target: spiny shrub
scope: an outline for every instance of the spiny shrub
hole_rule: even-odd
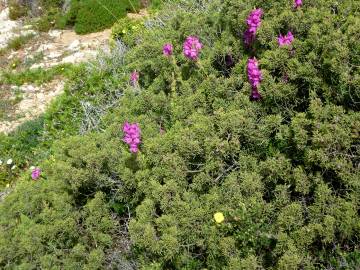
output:
[[[117,40],[121,40],[123,42],[128,45],[133,44],[134,44],[134,37],[136,34],[141,35],[144,29],[144,23],[142,19],[131,19],[127,17],[124,17],[116,22],[112,27],[111,30],[111,37],[113,42]]]
[[[42,140],[42,134],[44,122],[43,116],[37,119],[32,121],[27,122],[21,126],[9,136],[0,133],[0,160],[4,161],[9,159],[13,159],[14,163],[19,167],[25,166],[29,166],[28,162],[31,160],[37,159],[38,155],[42,155],[36,148],[41,144]]]
[[[132,265],[125,259],[126,252],[126,228],[124,237],[121,230],[123,222],[110,213],[110,207],[117,213],[122,215],[127,212],[126,204],[130,200],[123,200],[131,193],[125,189],[124,183],[117,176],[125,165],[121,165],[129,155],[124,149],[124,158],[118,155],[122,148],[118,138],[111,138],[104,133],[96,136],[71,137],[63,142],[59,142],[53,147],[55,154],[47,161],[41,165],[41,178],[32,180],[30,172],[22,177],[18,182],[15,188],[0,205],[0,210],[2,214],[0,218],[0,250],[2,254],[0,258],[0,265],[2,269],[10,269],[15,266],[20,268],[33,269],[43,268],[48,269],[58,268],[71,269],[103,269],[103,266],[112,263],[107,257],[116,251],[120,252],[116,257],[123,265]],[[12,233],[17,235],[14,239]]]
[[[293,0],[253,1],[226,0],[222,1],[182,1],[164,10],[160,17],[144,24],[148,27],[137,38],[137,45],[129,50],[125,58],[125,65],[117,68],[127,73],[114,72],[122,86],[127,88],[117,107],[103,118],[101,131],[63,139],[52,148],[53,157],[42,166],[47,178],[32,182],[22,181],[2,204],[0,220],[2,267],[35,265],[45,268],[73,266],[73,255],[80,253],[78,268],[94,263],[95,267],[104,268],[121,241],[110,225],[110,214],[121,220],[113,226],[120,229],[125,223],[132,245],[132,253],[140,269],[350,269],[355,269],[360,265],[359,238],[360,232],[359,203],[360,199],[359,140],[360,114],[358,105],[360,101],[359,60],[356,48],[360,46],[358,33],[360,4],[350,0],[341,2],[324,0],[313,2],[303,1],[301,8],[293,9]],[[141,142],[136,153],[131,153],[124,139],[123,126],[125,122],[138,123],[141,130]],[[245,21],[255,6],[264,12],[252,43],[244,45],[244,32],[249,28]],[[41,226],[61,224],[68,216],[77,222],[57,238],[56,228],[30,238],[27,233],[44,231],[27,229],[26,224]],[[263,98],[256,102],[248,99],[258,78],[252,77],[248,83],[248,61],[251,57],[257,59],[262,83],[255,85]],[[184,57],[183,43],[190,35],[198,38],[197,58],[187,51]],[[290,45],[279,47],[278,36],[290,32],[295,36]],[[102,198],[98,213],[82,209],[98,198],[100,192]],[[170,43],[174,46],[171,54],[163,55],[163,45]],[[22,247],[32,238],[38,239],[32,250]],[[135,83],[129,84],[130,74],[136,72],[139,76]],[[52,194],[65,197],[59,202],[51,198]],[[214,213],[223,214],[224,220],[214,217]],[[27,239],[22,246],[14,239]],[[78,253],[79,242],[85,247]],[[46,213],[51,213],[55,216],[50,220]],[[50,264],[41,264],[49,257]],[[126,229],[122,239],[129,237]]]
[[[139,83],[147,92],[136,98],[122,99],[119,124],[131,117],[131,121],[138,121],[143,129],[143,149],[138,159],[140,166],[132,177],[138,185],[137,191],[144,196],[136,210],[136,217],[130,224],[130,234],[140,258],[148,268],[199,269],[203,267],[214,269],[250,269],[259,267],[284,269],[338,267],[346,263],[351,269],[360,263],[357,243],[359,230],[358,203],[359,179],[358,146],[359,118],[358,107],[359,97],[357,71],[358,58],[352,48],[360,45],[353,38],[356,10],[352,2],[304,4],[301,9],[293,10],[291,1],[277,1],[257,3],[265,11],[252,48],[244,47],[243,34],[246,29],[245,20],[253,6],[252,2],[226,1],[219,9],[219,2],[204,11],[204,6],[184,6],[193,12],[180,11],[160,29],[152,29],[142,34],[137,46],[128,55],[129,70],[139,70],[140,78]],[[253,56],[258,59],[263,75],[260,90],[263,96],[262,102],[249,102],[250,86],[247,82],[246,67],[248,58]],[[194,63],[182,57],[182,43],[188,35],[198,35],[204,46],[198,62]],[[277,37],[291,30],[295,37],[292,47],[279,47]],[[174,44],[174,62],[161,54],[162,45],[168,42]],[[225,222],[218,227],[211,218],[215,211],[225,212]],[[232,68],[225,61],[229,54],[235,63]],[[334,76],[343,79],[332,82],[327,81]],[[328,68],[329,63],[338,63],[336,68]],[[336,46],[325,40],[335,40]],[[164,126],[165,134],[158,132]],[[335,51],[345,53],[341,57]],[[157,266],[148,266],[155,261]],[[351,62],[343,62],[344,57]]]
[[[106,28],[111,26],[119,19],[126,16],[128,11],[136,12],[139,8],[139,1],[120,0],[87,0],[85,1],[72,1],[70,13],[73,18],[75,17],[75,31],[79,34],[84,34],[92,32],[100,31]]]

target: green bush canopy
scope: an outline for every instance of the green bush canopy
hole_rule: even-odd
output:
[[[336,1],[332,0],[305,1],[296,9],[292,0],[202,0],[197,1],[178,1],[162,11],[157,18],[149,19],[141,33],[135,32],[122,62],[117,57],[100,63],[97,84],[88,85],[86,76],[82,77],[77,88],[91,95],[115,87],[110,81],[117,81],[116,89],[124,89],[118,104],[102,116],[98,129],[58,140],[52,145],[50,157],[39,165],[42,176],[34,182],[28,172],[18,180],[14,189],[0,204],[0,269],[214,269],[357,269],[360,264],[360,220],[359,216],[360,192],[360,115],[359,111],[360,97],[360,2],[351,0]],[[256,31],[250,43],[244,45],[244,33],[251,28],[245,21],[254,8],[262,9],[261,22],[256,21]],[[192,60],[184,56],[183,42],[190,36],[197,37],[202,46],[197,47],[197,57]],[[123,126],[125,122],[138,123],[141,133],[141,143],[131,152],[125,141],[134,144],[139,132],[125,131],[131,138],[124,138]],[[294,39],[287,45],[279,46],[278,37],[292,32]],[[262,98],[256,101],[248,99],[255,85]],[[258,67],[252,66],[254,77],[249,81],[249,59],[256,59]],[[59,115],[64,123],[75,121],[72,115]],[[173,50],[163,54],[163,45],[171,42]],[[224,220],[214,218],[215,213],[223,214]]]
[[[107,28],[112,26],[117,20],[126,16],[127,12],[136,12],[139,8],[139,0],[73,0],[71,3],[71,8],[69,14],[66,16],[69,16],[69,24],[72,20],[75,25],[75,31],[79,34],[84,34],[92,32],[100,31]]]

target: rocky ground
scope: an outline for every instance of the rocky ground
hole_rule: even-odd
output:
[[[77,35],[73,30],[53,30],[47,33],[39,33],[33,29],[32,25],[27,25],[20,21],[11,21],[8,17],[8,8],[4,8],[0,13],[0,49],[6,48],[8,42],[17,37],[31,35],[31,39],[18,50],[6,50],[0,57],[0,67],[2,71],[7,72],[18,73],[27,70],[46,69],[66,63],[75,64],[88,60],[93,57],[101,50],[109,50],[108,42],[110,34],[110,30],[84,35]],[[14,85],[1,83],[0,78],[0,132],[8,133],[12,131],[22,123],[35,117],[44,112],[46,107],[54,97],[62,93],[64,86],[63,78],[56,77],[53,81],[40,85],[30,84],[26,84],[18,86]]]

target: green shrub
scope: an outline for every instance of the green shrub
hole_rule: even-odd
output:
[[[47,32],[54,27],[56,23],[62,16],[59,9],[57,8],[51,8],[47,10],[46,10],[44,14],[41,15],[38,19],[35,24],[36,29],[41,32]]]
[[[42,8],[46,10],[50,8],[61,8],[65,1],[63,0],[41,0],[38,2],[40,2],[39,4]]]
[[[144,30],[144,21],[141,19],[131,19],[128,17],[124,17],[116,22],[111,29],[111,36],[112,42],[117,41],[115,40],[120,40],[126,44],[127,45],[134,45],[136,41],[136,36],[141,36]]]
[[[35,36],[33,34],[29,34],[27,35],[15,37],[8,42],[7,49],[18,50],[21,48]]]
[[[98,193],[81,209],[74,209],[72,198],[66,191],[66,185],[57,181],[49,179],[43,180],[41,184],[25,179],[18,183],[14,192],[7,197],[5,202],[0,205],[1,213],[7,213],[0,216],[0,226],[9,228],[5,230],[0,230],[0,247],[1,253],[0,264],[3,269],[15,267],[29,269],[43,268],[48,269],[81,269],[86,265],[98,270],[104,261],[103,249],[111,245],[111,235],[115,223],[111,218],[102,193]],[[16,220],[10,228],[8,220]],[[22,194],[22,199],[18,199],[16,194]],[[34,193],[31,197],[27,196],[28,192]],[[12,232],[17,235],[13,239]],[[96,218],[96,222],[92,219]]]
[[[341,2],[325,0],[305,3],[300,9],[292,10],[292,0],[256,1],[183,1],[164,10],[158,17],[145,21],[145,27],[132,49],[123,57],[114,56],[98,61],[95,69],[82,69],[48,119],[55,135],[63,138],[51,147],[53,156],[42,165],[45,176],[38,182],[22,180],[0,206],[0,239],[1,267],[86,268],[106,268],[110,256],[119,250],[120,237],[113,230],[128,227],[132,246],[132,255],[141,269],[356,269],[360,263],[359,172],[360,83],[358,75],[359,59],[356,48],[360,47],[357,28],[359,24],[359,3],[350,0]],[[100,121],[97,129],[90,129],[85,135],[67,136],[76,132],[87,114],[81,112],[80,105],[87,101],[103,107],[118,87],[124,94]],[[255,4],[265,10],[254,47],[250,50],[243,45],[242,34],[246,28],[245,20]],[[263,99],[257,103],[249,100],[251,88],[247,80],[246,67],[248,58],[255,55],[259,61],[263,76],[260,88]],[[138,154],[131,154],[123,139],[122,125],[126,121],[140,123],[142,142]],[[198,62],[191,62],[183,56],[182,47],[185,37],[196,34],[204,45]],[[277,36],[290,30],[295,34],[293,48],[277,46]],[[170,41],[174,46],[173,57],[164,57],[161,47]],[[141,75],[135,88],[128,83],[129,75],[134,69]],[[224,213],[225,221],[217,223],[212,216],[217,212]],[[235,65],[226,65],[226,55],[231,55]],[[124,228],[123,241],[129,244],[128,231]],[[110,214],[121,222],[113,224]],[[62,234],[58,234],[60,226],[66,226]],[[36,241],[29,247],[30,238]]]
[[[149,9],[153,12],[155,12],[161,10],[161,9],[163,6],[164,1],[160,0],[152,0],[151,2],[150,0],[150,4]],[[176,1],[171,1],[174,2]]]
[[[0,177],[0,188],[16,179],[19,173],[18,169],[24,168],[26,169],[31,166],[36,164],[37,161],[43,159],[47,156],[46,150],[40,147],[42,143],[42,136],[44,120],[41,118],[27,122],[19,127],[17,130],[8,136],[0,133],[0,160],[3,162],[2,173]],[[5,162],[9,159],[13,160],[12,166],[5,166]],[[18,168],[15,172],[8,169],[14,165]]]
[[[360,45],[353,39],[356,9],[351,1],[339,3],[324,1],[305,5],[296,12],[286,0],[256,3],[264,9],[264,17],[257,36],[256,51],[264,77],[261,88],[263,100],[257,103],[248,101],[250,90],[246,75],[246,63],[251,53],[242,45],[241,34],[246,29],[245,20],[254,2],[225,1],[223,5],[186,6],[161,28],[152,28],[144,33],[127,58],[129,71],[136,69],[140,72],[140,86],[148,91],[137,97],[123,98],[119,111],[109,117],[109,125],[117,118],[118,125],[112,130],[120,130],[120,124],[127,120],[138,122],[142,128],[143,146],[138,157],[139,167],[131,177],[137,184],[138,197],[143,197],[130,224],[130,234],[143,266],[157,261],[162,269],[241,269],[243,264],[249,269],[258,267],[284,269],[339,267],[342,262],[352,269],[358,264],[358,243],[359,227],[358,204],[359,184],[357,135],[360,117],[357,104],[359,100],[359,81],[355,74],[359,60],[352,48]],[[182,55],[182,43],[187,35],[198,35],[205,44],[198,64],[187,63]],[[295,33],[294,54],[289,53],[288,48],[279,48],[277,42],[278,33],[290,29]],[[177,67],[161,53],[162,44],[173,42]],[[220,60],[230,53],[237,63],[230,72]],[[211,216],[217,211],[223,211],[226,221],[217,227]],[[163,94],[172,92],[175,84],[176,96],[171,98]],[[165,136],[158,133],[159,126],[165,127]],[[288,83],[281,80],[286,72],[289,77]],[[178,80],[173,82],[172,72],[177,73]],[[329,81],[329,77],[337,77],[338,81]],[[340,24],[341,32],[335,25]]]
[[[0,79],[0,84],[10,84],[20,86],[26,83],[34,83],[38,85],[48,82],[52,80],[57,76],[61,75],[68,76],[72,73],[75,68],[70,64],[59,64],[61,65],[54,66],[46,70],[42,68],[33,69],[29,69],[19,72],[9,71],[11,72],[2,72]]]
[[[21,5],[18,0],[10,0],[9,3],[9,18],[12,20],[17,20],[17,19],[26,15],[28,11],[27,6]]]
[[[138,1],[120,0],[122,1],[114,0],[107,1],[101,0],[100,1],[94,0],[87,0],[85,1],[73,1],[70,12],[69,19],[71,21],[75,21],[75,31],[79,34],[83,34],[100,31],[112,26],[114,22],[121,18],[126,16],[127,12],[135,8],[135,12],[139,7]]]

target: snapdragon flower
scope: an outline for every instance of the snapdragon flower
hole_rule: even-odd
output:
[[[290,31],[285,35],[284,36],[280,34],[278,38],[278,42],[279,46],[282,46],[289,45],[293,42],[294,38],[293,34]]]
[[[261,99],[261,95],[258,90],[258,88],[262,79],[262,74],[260,69],[259,69],[257,60],[254,58],[250,58],[247,65],[248,79],[251,85],[252,91],[250,97],[250,99],[256,101]]]
[[[137,153],[139,149],[138,150],[138,146],[141,142],[141,131],[138,123],[131,124],[127,122],[124,123],[123,128],[124,136],[123,141],[129,145],[130,147],[130,152],[135,153]]]
[[[171,56],[173,52],[173,48],[172,44],[168,43],[164,45],[163,48],[163,54],[166,56]]]
[[[130,77],[130,81],[133,86],[135,86],[139,79],[139,73],[135,70],[131,73]]]
[[[298,8],[301,7],[302,3],[302,0],[294,0],[294,8]]]
[[[262,79],[262,74],[259,68],[258,67],[258,60],[257,62],[256,58],[250,58],[248,61],[247,69],[248,73],[248,79],[251,85],[251,86],[255,88],[259,86]]]
[[[191,60],[196,61],[198,58],[200,52],[203,47],[202,43],[199,41],[198,37],[194,36],[188,36],[183,45],[183,52],[185,56],[186,57]]]
[[[244,33],[244,41],[246,45],[250,45],[254,40],[256,36],[257,29],[260,27],[261,23],[261,17],[263,14],[263,13],[262,9],[254,9],[249,15],[246,21],[248,27],[246,31]]]

